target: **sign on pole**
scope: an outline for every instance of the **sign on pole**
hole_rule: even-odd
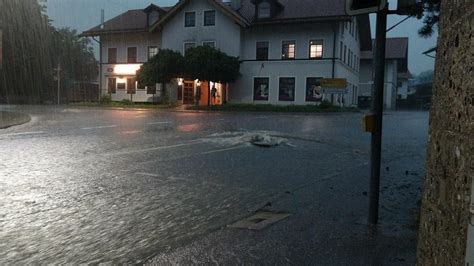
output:
[[[346,0],[346,13],[351,16],[365,14],[374,13],[383,10],[387,5],[387,0]]]
[[[325,79],[321,79],[320,85],[321,83],[322,92],[326,94],[344,94],[348,93],[347,84],[347,80],[343,78],[329,78]]]

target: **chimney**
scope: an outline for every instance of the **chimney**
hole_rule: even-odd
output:
[[[239,10],[242,6],[242,0],[222,0],[223,3],[229,6],[234,10]]]

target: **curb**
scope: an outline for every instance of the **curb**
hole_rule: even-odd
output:
[[[8,111],[0,111],[0,129],[5,129],[14,126],[21,125],[27,123],[31,121],[31,119],[30,115],[23,113],[14,112]]]

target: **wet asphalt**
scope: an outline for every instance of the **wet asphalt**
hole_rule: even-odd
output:
[[[19,111],[32,114],[32,122],[0,131],[0,264],[97,263],[208,264],[316,264],[320,265],[351,264],[356,265],[379,264],[396,265],[413,264],[416,247],[416,209],[423,175],[429,116],[428,112],[388,112],[384,119],[383,159],[381,190],[380,226],[373,232],[367,229],[369,154],[370,135],[362,132],[361,113],[321,114],[229,113],[193,113],[152,110],[132,110],[55,107],[0,106],[2,110]],[[230,229],[226,226],[245,217],[262,208],[287,212],[292,216],[262,231]],[[256,147],[247,142],[255,135],[271,136],[281,144],[277,147],[269,148]]]

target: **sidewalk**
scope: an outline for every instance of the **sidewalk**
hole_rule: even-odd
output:
[[[344,172],[311,183],[292,191],[283,192],[268,203],[264,210],[290,213],[291,216],[259,231],[226,227],[218,229],[178,248],[159,252],[157,256],[147,262],[153,265],[183,264],[213,264],[232,265],[236,264],[285,265],[414,265],[416,258],[417,219],[416,210],[419,203],[421,180],[423,173],[423,164],[411,169],[416,171],[416,174],[405,174],[407,163],[414,167],[413,158],[406,158],[393,161],[383,166],[398,170],[387,171],[386,176],[381,182],[380,224],[375,230],[366,225],[368,202],[368,178],[367,166],[361,165],[358,169]],[[360,179],[358,183],[353,182]]]
[[[0,111],[0,129],[4,129],[10,127],[23,124],[28,122],[31,121],[31,117],[27,114],[15,112],[5,111]]]

